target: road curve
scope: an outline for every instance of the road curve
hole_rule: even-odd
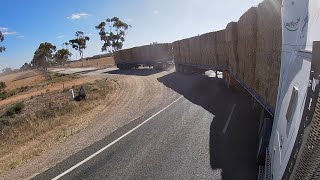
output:
[[[61,179],[228,179],[242,180],[257,179],[257,167],[255,161],[255,155],[257,144],[258,113],[252,110],[250,102],[250,96],[242,91],[233,91],[224,87],[221,79],[211,78],[199,75],[183,75],[176,73],[170,73],[164,76],[160,76],[156,79],[165,86],[179,94],[172,97],[169,102],[162,103],[158,107],[148,111],[130,123],[75,154],[53,167],[33,178],[36,179],[51,179],[56,177],[103,148],[109,146],[99,153],[61,177]],[[178,99],[182,94],[183,98]]]

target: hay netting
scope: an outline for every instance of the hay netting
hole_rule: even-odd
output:
[[[204,64],[201,61],[201,51],[200,36],[194,36],[196,37],[189,38],[189,64]]]
[[[201,62],[202,64],[207,65],[211,67],[215,67],[217,64],[217,55],[216,36],[216,32],[209,32],[211,33],[207,33],[200,36],[201,52]]]
[[[258,5],[257,12],[257,43],[256,66],[255,75],[257,79],[257,91],[261,97],[265,99],[267,103],[274,107],[275,107],[276,103],[278,86],[280,73],[281,47],[281,14],[280,16],[281,5],[280,0],[277,1],[273,0],[266,0]]]
[[[224,53],[227,58],[227,61],[228,69],[235,74],[239,73],[238,72],[238,64],[237,45],[238,40],[237,35],[238,37],[237,28],[237,24],[236,22],[232,22],[228,24],[225,31],[225,44]]]
[[[181,64],[181,60],[180,49],[179,41],[176,41],[172,43],[173,49],[173,53],[175,64]]]
[[[221,30],[216,32],[217,33],[216,37],[217,47],[217,66],[223,69],[227,69],[228,67],[228,58],[225,52],[226,45],[225,36],[225,30]]]
[[[237,74],[246,84],[247,85],[256,91],[257,90],[257,86],[255,77],[256,63],[257,41],[257,9],[256,7],[252,7],[245,13],[241,16],[238,22],[238,42],[237,51],[239,59],[239,73]]]
[[[179,41],[180,47],[181,63],[184,63],[189,64],[190,60],[189,55],[189,49],[190,51],[189,45],[189,41],[188,39],[184,39],[184,40]]]

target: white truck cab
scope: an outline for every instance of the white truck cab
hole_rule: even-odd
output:
[[[273,125],[268,149],[270,165],[270,171],[265,173],[271,173],[269,178],[276,180],[280,180],[285,178],[285,173],[288,173],[288,167],[292,158],[293,153],[295,153],[294,146],[296,142],[300,126],[303,126],[302,120],[306,109],[311,106],[306,106],[306,102],[311,103],[308,99],[308,88],[317,86],[318,82],[315,78],[311,77],[312,56],[313,42],[316,41],[320,41],[320,0],[283,0],[281,13],[282,21],[282,45],[281,66],[278,93]]]

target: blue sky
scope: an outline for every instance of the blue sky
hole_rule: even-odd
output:
[[[152,42],[170,42],[208,32],[224,29],[228,22],[233,21],[237,21],[242,14],[252,6],[256,6],[261,0],[248,0],[244,1],[236,0],[133,0],[30,0],[1,0],[0,23],[0,30],[5,36],[5,41],[0,44],[6,46],[7,51],[0,54],[0,69],[7,67],[18,68],[26,62],[30,62],[35,51],[41,42],[49,42],[57,46],[58,49],[62,48],[62,43],[66,42],[73,38],[76,31],[80,30],[87,34],[91,39],[88,44],[88,48],[84,51],[84,57],[100,54],[101,43],[95,26],[108,17],[118,17],[132,26],[123,47],[127,48],[151,43]],[[73,55],[72,60],[79,57],[75,51],[72,51]]]

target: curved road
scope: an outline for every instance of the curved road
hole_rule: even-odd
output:
[[[158,78],[158,81],[177,93],[170,102],[165,103],[158,107],[145,113],[144,115],[99,141],[66,159],[52,168],[33,178],[36,179],[50,179],[54,178],[67,179],[223,179],[248,180],[257,178],[257,167],[255,161],[257,142],[258,113],[251,108],[250,96],[240,89],[232,90],[225,88],[221,79],[211,78],[201,75],[184,75],[176,73],[171,73]]]

